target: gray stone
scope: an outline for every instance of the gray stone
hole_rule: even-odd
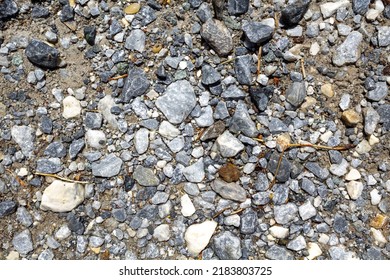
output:
[[[43,250],[40,254],[39,253],[38,260],[52,260],[54,258],[54,254],[51,249],[47,249]]]
[[[277,118],[271,118],[271,119],[268,126],[269,129],[272,134],[276,134],[284,132],[288,132],[288,128],[286,124],[284,122]]]
[[[302,180],[301,184],[301,188],[305,191],[311,195],[315,195],[316,189],[316,188],[313,182],[309,179],[305,177]]]
[[[144,128],[141,128],[135,133],[134,142],[137,153],[141,155],[142,154],[146,152],[149,146],[149,130],[148,130]]]
[[[249,5],[250,0],[228,0],[228,11],[230,15],[239,15],[244,14],[248,11]]]
[[[234,62],[234,69],[237,81],[241,84],[244,85],[251,85],[252,83],[252,79],[251,66],[253,65],[253,61],[251,56],[249,55],[246,55],[242,56],[237,56]]]
[[[299,235],[288,243],[286,247],[291,250],[295,251],[299,251],[305,249],[307,245],[305,240],[303,236],[301,235]]]
[[[316,216],[317,212],[315,207],[313,206],[309,200],[306,201],[306,202],[299,207],[299,213],[301,217],[304,221]]]
[[[202,3],[198,9],[196,13],[198,17],[202,22],[206,22],[207,20],[212,19],[212,13],[210,8],[208,4],[206,3]]]
[[[241,258],[242,254],[240,240],[240,238],[236,236],[232,233],[230,231],[226,231],[221,233],[214,237],[213,244],[214,251],[218,258],[222,260],[237,260]]]
[[[185,168],[184,167],[183,174],[188,181],[194,183],[199,183],[203,181],[205,177],[204,165],[203,158],[201,158],[195,163]]]
[[[9,0],[5,0],[1,2],[0,3],[0,20],[15,16],[18,12],[18,7],[15,1]]]
[[[132,67],[134,68],[129,68],[128,75],[122,90],[122,101],[126,103],[128,103],[130,100],[142,95],[146,92],[149,87],[150,84],[144,71],[141,69],[137,67]]]
[[[305,83],[303,82],[295,82],[287,89],[286,94],[286,99],[291,105],[295,107],[299,107],[302,103],[304,100],[306,96],[306,92]]]
[[[41,41],[33,39],[29,44],[25,50],[25,53],[30,62],[37,66],[44,68],[54,69],[58,67],[60,63],[60,59],[58,50]]]
[[[298,0],[300,1],[296,1],[291,4],[286,6],[282,11],[280,19],[280,23],[286,27],[292,27],[296,25],[301,21],[308,9],[311,1],[309,0]]]
[[[252,120],[250,116],[246,105],[243,101],[239,101],[236,107],[235,112],[230,122],[229,130],[234,133],[238,133],[241,132],[245,135],[249,137],[255,137],[258,135],[258,131],[255,124]]]
[[[348,260],[353,258],[353,254],[345,249],[344,247],[340,246],[334,246],[330,248],[329,249],[329,254],[332,260]]]
[[[360,57],[360,50],[359,48],[361,43],[363,39],[363,35],[356,31],[352,31],[347,37],[343,43],[337,47],[333,55],[332,59],[333,63],[337,66],[342,66],[346,64],[349,64],[357,62],[357,61]]]
[[[274,174],[275,175],[278,182],[286,182],[289,180],[291,171],[291,163],[284,157],[283,157],[279,167],[279,170],[277,174],[276,173],[277,168],[279,161],[280,155],[276,152],[274,152],[269,160],[268,165],[268,170]]]
[[[202,25],[201,32],[201,36],[219,56],[227,56],[232,51],[233,47],[233,41],[229,29],[225,26],[223,22],[217,20],[209,19]]]
[[[195,120],[198,126],[201,127],[207,127],[211,126],[214,122],[213,115],[213,111],[211,106],[210,105],[201,109],[201,112],[199,117],[195,118]]]
[[[381,47],[386,47],[390,45],[390,26],[379,26],[378,29],[378,45]]]
[[[104,239],[100,237],[96,236],[90,236],[89,239],[89,243],[90,247],[94,248],[98,248],[102,246],[104,243]]]
[[[259,192],[255,194],[252,196],[252,200],[253,204],[258,205],[266,205],[270,202],[271,192],[269,191],[265,191],[263,192]]]
[[[305,168],[306,168],[311,172],[317,177],[322,180],[324,180],[329,176],[329,172],[328,169],[324,168],[321,168],[318,163],[314,162],[307,162],[305,166]]]
[[[5,201],[0,202],[0,218],[4,217],[5,216],[9,215],[15,212],[17,207],[16,203],[13,201],[9,200],[5,200]]]
[[[246,96],[246,94],[234,84],[232,85],[230,85],[227,89],[222,92],[221,97],[222,97],[227,100],[235,100],[244,99]]]
[[[69,156],[71,160],[75,159],[80,152],[84,149],[85,145],[85,143],[84,139],[76,139],[78,140],[73,141],[69,147]]]
[[[53,142],[47,146],[44,152],[45,157],[46,156],[53,157],[59,157],[57,158],[65,157],[67,153],[65,146],[60,142],[58,141],[54,142]]]
[[[140,166],[138,166],[135,170],[133,174],[133,177],[137,182],[139,184],[142,186],[148,187],[152,186],[156,186],[159,184],[159,180],[153,172],[152,169],[147,168]]]
[[[355,14],[365,15],[365,14],[368,10],[370,2],[370,0],[352,0],[352,7]]]
[[[376,110],[371,107],[368,107],[364,115],[365,116],[364,121],[364,132],[369,135],[373,134],[376,128],[376,127],[380,120],[380,117]]]
[[[185,183],[183,188],[186,193],[192,196],[198,196],[200,192],[198,187],[197,184],[191,183]]]
[[[233,157],[237,155],[238,153],[244,149],[244,145],[234,136],[228,131],[226,130],[223,134],[218,137],[216,141],[216,145],[222,157]]]
[[[255,45],[261,44],[271,39],[273,35],[274,29],[268,25],[258,22],[251,22],[247,21],[243,23],[242,28],[248,42]]]
[[[165,192],[156,192],[154,196],[151,199],[152,204],[153,204],[157,205],[166,203],[169,197],[169,194]]]
[[[269,181],[265,173],[261,172],[259,172],[257,176],[257,178],[254,184],[255,189],[258,191],[264,191],[268,190],[269,186]]]
[[[245,189],[241,187],[238,183],[228,183],[220,179],[217,179],[213,181],[211,185],[212,189],[222,197],[226,199],[235,201],[242,202],[246,201],[247,195]]]
[[[293,256],[291,252],[286,249],[285,248],[278,245],[272,245],[267,251],[265,255],[266,258],[273,260],[293,260]]]
[[[13,126],[11,130],[12,139],[18,144],[21,149],[23,154],[28,157],[31,157],[33,153],[34,149],[35,131],[34,129],[28,126]]]
[[[99,113],[91,112],[87,112],[84,120],[85,126],[91,129],[97,129],[101,128],[103,119],[102,115]]]
[[[112,215],[116,221],[121,222],[121,223],[126,221],[127,217],[126,212],[126,210],[122,208],[118,208],[120,209],[113,209],[112,211]]]
[[[28,227],[29,227],[32,225],[33,221],[33,219],[31,215],[25,207],[21,206],[19,207],[18,208],[16,214],[16,218],[18,222],[20,222],[23,226]],[[0,216],[1,218],[1,213]]]
[[[240,230],[242,234],[252,234],[255,232],[258,225],[258,220],[256,212],[252,211],[254,210],[250,210],[241,215],[241,219]]]
[[[298,211],[298,207],[295,204],[291,203],[287,203],[287,204],[274,207],[274,214],[276,222],[283,225],[284,224],[286,224],[293,220],[294,220]]]
[[[113,154],[109,154],[108,156],[104,157],[101,161],[92,163],[92,172],[94,176],[101,177],[109,178],[118,175],[121,169],[123,162],[120,158]]]
[[[169,85],[165,92],[165,94],[157,99],[156,104],[157,108],[163,113],[170,123],[177,124],[182,123],[184,120],[191,112],[194,108],[196,104],[196,97],[193,88],[189,82],[185,80],[181,80],[176,82]]]
[[[336,233],[341,233],[345,232],[348,228],[348,223],[344,216],[340,215],[341,214],[336,214],[334,218],[333,227]]]
[[[13,237],[12,243],[14,247],[20,254],[25,255],[32,251],[34,249],[30,231],[27,229],[17,234]]]
[[[47,159],[43,158],[39,158],[41,159],[38,159],[36,163],[37,163],[36,168],[36,172],[44,173],[53,174],[60,172],[63,168],[63,166],[61,160],[58,158],[51,158]]]
[[[125,48],[131,51],[137,51],[141,53],[145,50],[145,43],[146,37],[145,33],[141,30],[140,29],[136,29],[131,31],[125,42]]]
[[[215,106],[214,118],[218,120],[222,120],[228,117],[229,117],[229,113],[227,109],[226,103],[223,101],[219,101],[216,107]]]
[[[205,64],[202,68],[202,83],[207,86],[210,86],[219,83],[221,79],[221,76],[218,71],[214,68],[207,64]]]
[[[376,85],[375,89],[368,91],[367,95],[367,99],[374,101],[379,101],[385,98],[388,94],[388,87],[386,83],[387,82],[377,82]]]

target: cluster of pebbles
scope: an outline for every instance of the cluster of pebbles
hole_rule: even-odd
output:
[[[122,1],[72,0],[53,1],[0,0],[0,251],[0,259],[331,259],[390,259],[389,215],[390,211],[390,96],[390,1],[386,0],[221,0]],[[350,148],[345,150],[323,149],[313,145]],[[306,144],[285,150],[286,143]]]

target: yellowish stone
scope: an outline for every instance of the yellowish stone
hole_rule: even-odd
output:
[[[141,7],[142,6],[138,3],[133,3],[128,6],[124,8],[124,10],[125,14],[130,15],[132,15],[138,13]]]
[[[327,83],[328,84],[325,84],[321,86],[321,90],[322,94],[323,94],[328,97],[330,98],[334,96],[334,92],[333,88],[331,84]]]
[[[361,122],[361,115],[356,112],[355,110],[351,109],[344,111],[341,118],[342,118],[343,122],[348,126],[352,127],[357,125],[357,124]]]
[[[383,228],[386,224],[388,220],[388,217],[384,215],[380,214],[378,214],[371,220],[370,225],[370,226],[375,228],[378,229]]]

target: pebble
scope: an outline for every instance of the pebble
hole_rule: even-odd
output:
[[[41,158],[37,160],[36,164],[36,172],[52,174],[55,174],[61,171],[63,168],[61,161],[59,158],[51,158],[45,159],[47,158]]]
[[[9,215],[13,214],[16,211],[17,207],[16,203],[13,201],[10,200],[0,201],[0,218],[2,218]]]
[[[16,220],[24,226],[26,227],[30,227],[33,223],[33,219],[31,215],[25,207],[21,206],[19,207],[18,208],[16,214]],[[1,213],[1,209],[0,211],[0,217],[2,216]],[[0,207],[1,208],[1,205]]]
[[[186,231],[184,236],[189,254],[195,257],[207,247],[211,238],[214,233],[217,226],[217,222],[208,220],[204,222],[199,224],[194,224],[188,227]]]
[[[163,224],[158,226],[154,229],[153,236],[153,237],[159,241],[160,242],[168,241],[170,239],[171,235],[170,231],[169,226],[168,224]]]
[[[345,250],[346,249],[342,246],[334,246],[330,248],[329,249],[329,253],[331,257],[332,260],[347,260],[352,259],[354,258],[352,253]]]
[[[35,148],[34,142],[35,138],[35,130],[29,126],[13,126],[11,130],[12,139],[18,144],[23,154],[28,157],[31,157]]]
[[[241,175],[241,173],[238,167],[233,164],[229,163],[227,163],[227,164],[221,167],[218,171],[218,173],[223,180],[228,183],[235,182],[237,182],[239,179]]]
[[[147,150],[149,146],[149,130],[145,128],[140,128],[136,133],[134,138],[134,142],[137,153],[141,155],[142,154],[144,154]]]
[[[337,214],[336,214],[334,218],[333,226],[336,233],[341,233],[345,232],[348,228],[348,223],[344,216]]]
[[[376,243],[380,244],[384,244],[388,242],[387,240],[381,231],[377,229],[373,228],[370,229],[372,235],[374,238],[376,242]]]
[[[247,21],[243,23],[242,28],[248,42],[255,45],[261,44],[266,42],[271,39],[274,31],[274,28],[273,28],[268,25],[258,22]]]
[[[328,2],[320,5],[320,9],[322,14],[325,19],[330,17],[339,9],[344,7],[348,7],[350,5],[350,1],[344,0],[340,0],[342,1],[332,2]]]
[[[361,179],[361,175],[359,171],[357,169],[351,168],[351,170],[346,174],[345,179],[348,181],[352,181],[356,180],[354,181]]]
[[[44,191],[42,197],[40,208],[43,210],[49,210],[55,212],[66,212],[70,211],[75,208],[84,201],[85,194],[84,193],[84,188],[82,185],[74,183],[69,183],[58,180],[54,180]]]
[[[215,254],[217,255],[220,260],[236,260],[240,259],[242,255],[242,251],[240,239],[231,232],[229,231],[225,231],[215,236],[213,240],[214,250]]]
[[[191,200],[187,194],[184,194],[181,198],[180,203],[181,201],[181,212],[185,217],[189,217],[194,214],[196,210]]]
[[[63,240],[67,239],[71,234],[71,231],[67,225],[63,225],[56,231],[55,236],[55,238],[60,241]]]
[[[333,88],[331,84],[325,84],[321,86],[321,90],[322,94],[324,94],[326,97],[331,98],[335,95]]]
[[[293,257],[292,253],[283,247],[282,247],[278,245],[273,245],[266,251],[265,256],[266,258],[272,260],[292,260],[293,258]]]
[[[298,208],[300,216],[301,216],[302,220],[304,220],[304,221],[316,216],[317,215],[317,211],[315,207],[313,206],[309,200],[308,200]]]
[[[288,5],[284,8],[283,8],[280,19],[280,23],[286,27],[292,27],[297,25],[303,18],[309,7],[311,1],[307,0],[300,0]]]
[[[224,23],[218,20],[214,20],[210,18],[203,24],[200,32],[201,36],[219,56],[226,56],[232,52],[233,46],[233,42],[232,37],[228,28],[224,24]]]
[[[153,172],[153,170],[151,169],[140,166],[138,166],[135,170],[133,174],[133,177],[136,182],[142,186],[149,187],[153,186],[157,186],[159,184],[159,180]]]
[[[355,14],[359,14],[363,16],[368,10],[369,4],[370,4],[370,0],[352,0],[352,7]]]
[[[25,53],[30,62],[39,67],[51,69],[59,68],[58,67],[60,63],[60,59],[58,50],[39,40],[33,39],[26,48]]]
[[[237,81],[242,85],[250,85],[252,84],[252,80],[251,65],[253,64],[252,57],[248,55],[244,55],[244,56],[237,56],[234,62],[234,69],[236,76]]]
[[[205,177],[204,164],[203,160],[202,158],[198,160],[198,161],[191,165],[185,168],[184,167],[183,174],[188,181],[194,183],[199,183],[203,181]]]
[[[230,15],[239,15],[244,14],[248,11],[249,5],[250,0],[228,0],[228,11]],[[219,1],[223,4],[224,1]]]
[[[250,210],[241,215],[241,219],[240,230],[242,234],[252,234],[255,232],[258,225],[258,220],[256,212],[252,211],[254,210]]]
[[[364,115],[364,132],[369,135],[373,134],[374,133],[378,123],[379,123],[380,119],[380,117],[376,110],[371,107],[368,107]]]
[[[295,204],[291,203],[286,203],[288,204],[280,205],[275,205],[274,210],[274,214],[276,222],[283,225],[288,223],[294,220],[298,212],[298,208]]]
[[[218,71],[214,68],[207,64],[206,64],[202,66],[202,83],[207,86],[215,85],[216,84],[220,82],[221,78],[221,76]]]
[[[211,186],[213,190],[217,193],[222,197],[226,199],[241,202],[247,201],[246,200],[247,195],[245,190],[237,183],[227,183],[219,179],[215,179],[217,180],[214,180]]]
[[[387,82],[379,82],[375,84],[375,89],[368,91],[367,95],[367,99],[374,101],[379,101],[385,98],[388,94],[388,87],[386,83]]]
[[[382,198],[382,196],[377,189],[373,189],[370,193],[371,200],[371,204],[374,205],[378,205],[380,202]]]
[[[309,242],[307,247],[308,253],[307,259],[312,260],[322,255],[322,251],[318,244],[317,243]]]
[[[67,119],[79,117],[81,112],[81,108],[80,101],[78,101],[75,97],[71,96],[68,96],[64,98],[62,102],[63,104],[63,112],[62,116]]]
[[[0,19],[2,20],[8,18],[10,18],[17,14],[19,10],[16,2],[15,2],[11,0],[5,0],[0,3]]]
[[[286,94],[286,99],[291,105],[295,107],[299,107],[303,102],[305,99],[306,95],[306,91],[305,84],[302,82],[295,82],[287,89]]]
[[[32,251],[34,248],[32,239],[30,231],[27,229],[26,229],[21,232],[16,234],[15,235],[12,240],[12,244],[18,253],[22,255],[25,255]]]
[[[279,239],[283,239],[288,237],[289,233],[289,230],[290,229],[279,226],[274,226],[270,227],[269,230],[272,236]]]
[[[150,83],[144,71],[141,69],[137,67],[130,67],[128,71],[128,77],[127,77],[122,90],[122,99],[124,103],[128,103],[131,100],[146,93],[150,85]]]
[[[122,159],[113,154],[109,154],[98,162],[93,162],[92,165],[92,172],[94,176],[101,177],[109,178],[118,175],[120,171],[123,164],[123,163]]]
[[[258,135],[258,132],[255,124],[252,120],[249,114],[247,107],[244,102],[240,101],[239,101],[236,107],[235,113],[231,119],[230,123],[229,130],[234,133],[238,133],[240,132],[249,137],[254,137]]]
[[[334,54],[332,58],[333,63],[337,66],[342,66],[346,64],[349,64],[357,62],[357,61],[360,57],[360,45],[363,39],[363,35],[356,31],[352,31],[347,37],[344,42],[337,47]],[[349,1],[343,1],[341,2],[345,2],[349,3]]]
[[[95,149],[101,149],[105,147],[106,145],[107,140],[104,132],[100,130],[87,130],[86,134],[85,135],[85,139],[89,147],[91,147]]]
[[[234,136],[228,131],[226,130],[225,132],[218,137],[216,141],[216,145],[221,155],[222,156],[227,158],[236,156],[238,153],[244,149],[244,145]]]
[[[318,163],[314,162],[307,162],[305,166],[305,168],[306,168],[311,172],[317,177],[322,180],[325,180],[329,175],[329,171],[325,168],[321,168]]]
[[[378,45],[381,47],[386,47],[390,45],[390,27],[388,26],[380,26],[376,29],[378,29]]]
[[[363,191],[363,183],[356,181],[349,181],[346,186],[348,194],[349,195],[351,199],[355,200],[359,198],[361,195]]]
[[[239,215],[235,214],[233,215],[232,215],[225,217],[224,222],[224,224],[230,226],[239,227],[240,225],[240,220],[241,220]]]
[[[304,237],[301,235],[298,236],[289,242],[286,246],[289,249],[295,251],[299,251],[305,249],[307,246],[307,244]]]
[[[145,48],[146,35],[145,34],[142,30],[138,29],[136,29],[131,31],[125,42],[125,48],[131,51],[137,51],[141,53],[144,52]]]

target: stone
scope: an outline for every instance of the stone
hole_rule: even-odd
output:
[[[95,26],[85,26],[83,32],[84,30],[84,37],[88,44],[92,46],[95,44],[95,40],[97,32],[97,30]]]
[[[226,103],[223,101],[219,101],[216,107],[215,106],[215,111],[213,117],[216,119],[221,120],[226,119],[230,115],[228,110],[227,109]]]
[[[228,0],[228,11],[230,15],[235,15],[235,16],[244,14],[248,11],[249,5],[250,0]],[[222,2],[222,6],[224,3],[224,1],[219,1]]]
[[[370,0],[352,0],[352,8],[355,14],[359,14],[363,16],[368,10],[370,2]]]
[[[74,8],[69,5],[64,5],[62,8],[60,16],[60,20],[63,22],[72,21],[74,18]]]
[[[222,121],[218,121],[206,129],[203,133],[200,138],[201,141],[206,141],[212,139],[214,139],[221,135],[225,130],[225,123]]]
[[[313,206],[309,200],[308,199],[305,203],[300,206],[299,205],[298,211],[299,209],[299,214],[304,221],[316,216],[317,212],[316,208]]]
[[[276,260],[293,260],[293,256],[291,252],[283,247],[282,247],[278,245],[273,245],[266,251],[265,256],[267,259]]]
[[[143,70],[137,67],[130,67],[128,71],[128,76],[123,87],[121,97],[123,102],[126,103],[131,102],[129,101],[133,99],[144,94],[148,89],[150,85],[150,82],[149,82],[145,73]]]
[[[288,243],[286,247],[291,250],[295,251],[299,251],[305,249],[307,245],[305,240],[303,236],[301,235],[299,235]]]
[[[302,104],[305,99],[306,95],[306,90],[305,83],[303,82],[295,82],[287,89],[286,94],[286,100],[293,106],[297,108],[298,107]]]
[[[227,100],[235,100],[244,99],[246,96],[246,94],[239,88],[234,84],[232,85],[230,85],[226,90],[222,92],[221,97],[222,97]]]
[[[287,238],[289,233],[289,230],[290,229],[275,225],[269,228],[269,230],[271,235],[276,238],[281,239]]]
[[[332,260],[346,260],[353,259],[354,257],[353,253],[351,252],[346,251],[344,247],[342,246],[333,246],[329,248],[329,254]]]
[[[268,41],[272,38],[274,30],[274,28],[260,22],[245,21],[242,26],[242,29],[245,35],[246,40],[252,44],[257,45],[264,43]]]
[[[227,183],[219,179],[217,179],[213,181],[211,185],[212,189],[222,197],[226,199],[235,201],[242,202],[246,201],[247,195],[245,189],[241,187],[238,183]]]
[[[43,210],[49,210],[55,212],[68,212],[74,209],[84,201],[85,194],[84,187],[80,184],[64,182],[59,180],[54,180],[44,191],[42,197],[40,208]]]
[[[51,69],[57,69],[60,63],[60,59],[58,50],[41,41],[33,39],[28,45],[26,49],[25,48],[25,53],[30,62],[39,67]]]
[[[94,176],[101,177],[110,178],[115,176],[118,175],[121,169],[123,162],[120,158],[113,154],[108,155],[98,162],[93,162],[92,165],[92,173]]]
[[[242,255],[242,251],[240,242],[240,238],[236,236],[231,232],[229,231],[225,231],[215,236],[213,240],[213,246],[215,254],[217,255],[220,260],[236,260],[240,259]]]
[[[280,20],[279,20],[282,25],[289,28],[297,25],[301,21],[308,9],[311,1],[309,0],[299,0],[301,1],[296,1],[292,4],[287,5],[287,6],[282,10]]]
[[[0,20],[2,20],[13,17],[14,16],[18,13],[19,10],[16,2],[11,0],[5,0],[1,2],[0,3]]]
[[[305,168],[309,170],[311,172],[317,177],[322,180],[325,180],[329,175],[329,170],[328,172],[327,168],[321,168],[318,163],[314,162],[307,162],[305,166]]]
[[[66,156],[67,152],[65,147],[61,142],[57,141],[50,143],[46,148],[44,152],[45,157],[46,156],[53,157],[58,157],[60,158]]]
[[[54,254],[51,249],[47,249],[43,250],[40,254],[39,253],[38,260],[52,260],[54,258]]]
[[[112,211],[112,215],[116,221],[121,222],[121,223],[126,221],[127,219],[126,210],[122,208],[118,208],[120,209],[113,209]]]
[[[17,207],[16,203],[13,201],[10,200],[0,201],[0,218],[2,218],[9,215],[13,214],[16,211]]]
[[[188,181],[194,183],[199,183],[203,181],[205,177],[204,165],[203,158],[202,158],[198,160],[198,161],[191,165],[185,168],[184,167],[183,174]]]
[[[211,126],[214,122],[213,115],[213,110],[211,106],[210,105],[201,109],[200,116],[196,118],[195,117],[196,124],[200,127],[207,127]]]
[[[83,150],[85,146],[85,142],[84,139],[77,139],[70,144],[69,149],[69,156],[72,160],[76,158],[79,153]]]
[[[370,193],[371,200],[371,204],[374,205],[378,205],[380,202],[382,198],[382,196],[377,189],[373,189]]]
[[[102,123],[103,119],[102,115],[100,113],[88,112],[87,112],[84,120],[85,126],[91,129],[97,129],[101,128]]]
[[[368,91],[367,95],[367,99],[371,100],[372,101],[379,101],[385,98],[388,94],[388,87],[386,82],[377,82],[376,85],[375,89]]]
[[[34,149],[35,131],[34,129],[28,126],[13,126],[11,130],[12,139],[18,144],[21,149],[22,153],[27,157],[31,157],[33,154]]]
[[[134,141],[135,147],[138,154],[140,155],[146,152],[149,146],[149,130],[145,128],[140,128],[135,134]]]
[[[27,229],[26,229],[21,232],[15,235],[12,240],[12,244],[16,250],[19,254],[25,255],[32,251],[34,249],[31,235],[30,231]]]
[[[222,156],[227,158],[236,156],[238,153],[244,149],[244,145],[234,136],[228,131],[226,130],[223,134],[218,137],[216,141],[216,145],[221,155]]]
[[[251,56],[249,55],[242,55],[244,56],[239,56],[235,58],[234,65],[234,69],[237,81],[242,85],[251,85],[252,83],[252,79],[251,66],[253,65],[253,61]]]
[[[137,51],[141,53],[144,52],[145,48],[145,44],[146,36],[144,32],[142,30],[138,29],[135,29],[131,31],[125,42],[125,48],[131,51]]]
[[[364,115],[364,132],[369,135],[373,134],[380,120],[380,116],[376,110],[371,107],[368,107]]]
[[[260,112],[266,111],[269,100],[273,97],[272,96],[274,91],[274,87],[251,87],[249,91],[251,99],[251,100],[255,105]]]
[[[359,198],[361,196],[363,189],[363,185],[361,182],[355,181],[349,181],[346,186],[348,194],[349,195],[351,199],[355,200]]]
[[[346,174],[345,179],[348,181],[358,180],[361,179],[361,175],[359,171],[357,169],[353,168],[351,168],[351,170]]]
[[[259,172],[257,176],[256,180],[254,184],[255,189],[258,191],[264,191],[268,190],[269,186],[269,182],[266,174],[262,172]]]
[[[16,220],[24,226],[26,227],[30,227],[33,223],[33,219],[31,215],[25,207],[21,206],[19,207],[18,208],[16,214]],[[1,214],[1,210],[0,211],[0,217],[2,216]],[[0,210],[1,208],[1,206],[0,205]]]
[[[336,233],[341,233],[345,232],[348,228],[348,223],[344,216],[340,215],[341,214],[336,214],[334,218],[333,227]]]
[[[357,145],[355,149],[357,153],[362,154],[368,153],[372,148],[368,141],[364,139],[365,140],[363,140]]]
[[[91,147],[95,149],[101,149],[105,147],[107,142],[106,137],[104,132],[100,130],[87,130],[85,137],[87,143],[89,147]]]
[[[294,220],[298,212],[298,208],[295,204],[291,203],[286,203],[288,204],[280,205],[275,205],[274,208],[274,215],[276,222],[283,225],[288,223]]]
[[[89,246],[93,248],[97,248],[101,247],[104,243],[104,239],[100,237],[96,236],[90,236],[89,239]]]
[[[378,29],[378,43],[379,47],[386,47],[390,45],[390,26],[379,26]]]
[[[177,128],[170,123],[166,121],[162,121],[159,127],[158,133],[162,136],[170,140],[176,138],[178,135],[179,137],[180,132]]]
[[[309,242],[307,248],[308,252],[307,259],[312,260],[322,255],[322,251],[320,247],[317,243]]]
[[[337,66],[342,66],[347,64],[351,64],[357,62],[360,57],[360,50],[359,48],[361,43],[363,39],[363,35],[356,31],[352,31],[347,37],[343,43],[337,47],[333,55],[332,59],[333,63]]]
[[[153,237],[159,241],[160,242],[168,241],[170,239],[171,235],[170,231],[169,226],[168,224],[163,224],[158,226],[154,229],[153,236]]]
[[[55,238],[58,240],[64,240],[68,238],[71,235],[71,231],[67,225],[62,225],[56,232],[55,234]]]
[[[227,163],[218,170],[218,173],[223,180],[228,183],[235,182],[236,182],[240,179],[241,173],[238,167],[231,163]]]
[[[251,118],[248,111],[246,104],[242,101],[239,101],[236,107],[235,112],[233,116],[230,121],[229,130],[234,133],[238,133],[240,132],[249,137],[255,137],[258,135],[258,131],[255,124]]]
[[[138,166],[135,170],[133,174],[133,178],[139,185],[147,187],[156,186],[159,184],[159,180],[153,172],[152,169],[147,168],[140,166]]]
[[[43,158],[41,158],[37,160],[36,165],[36,172],[44,173],[53,174],[60,172],[63,168],[63,166],[61,160],[58,158],[47,158],[49,159]]]
[[[193,88],[189,82],[185,80],[180,80],[168,86],[166,90],[164,95],[159,97],[156,101],[156,105],[159,110],[163,113],[170,123],[174,124],[178,124],[183,122],[185,118],[189,115],[194,108],[196,104],[196,97]]]
[[[75,97],[71,96],[68,96],[64,98],[62,102],[63,104],[63,111],[62,116],[67,119],[79,117],[81,112],[81,108],[80,101],[78,101]]]
[[[373,228],[370,229],[372,236],[373,236],[376,243],[380,244],[384,244],[388,242],[386,238],[380,230]]]
[[[240,230],[242,234],[252,234],[255,232],[258,225],[258,220],[256,212],[252,211],[254,210],[250,210],[241,215],[241,219]]]
[[[186,231],[184,236],[189,254],[195,257],[206,248],[218,224],[214,221],[208,220],[204,222],[199,224],[194,224],[188,227]]]
[[[328,2],[320,5],[320,9],[324,19],[331,17],[337,10],[344,7],[348,7],[350,5],[350,1],[346,0],[340,0],[342,1],[332,2]]]
[[[233,46],[233,42],[232,37],[228,28],[224,24],[224,23],[218,20],[214,20],[210,18],[203,24],[200,32],[201,36],[219,56],[226,56],[232,52]]]
[[[181,212],[185,217],[189,217],[194,214],[196,210],[191,200],[187,194],[185,194],[181,197],[180,201],[181,205]]]
[[[207,86],[215,85],[216,84],[220,82],[221,78],[221,76],[218,71],[214,68],[207,64],[205,64],[202,68],[202,83]]]
[[[282,159],[280,163],[279,169],[277,175],[276,172],[279,162],[280,155],[276,152],[273,152],[275,153],[272,153],[271,157],[268,162],[268,170],[273,173],[276,177],[276,181],[283,183],[288,181],[290,177],[291,169],[292,167],[290,162],[284,157]]]
[[[321,86],[321,90],[322,94],[323,94],[327,97],[330,98],[334,96],[334,91],[332,86],[333,85],[328,83],[326,84],[325,84]]]

